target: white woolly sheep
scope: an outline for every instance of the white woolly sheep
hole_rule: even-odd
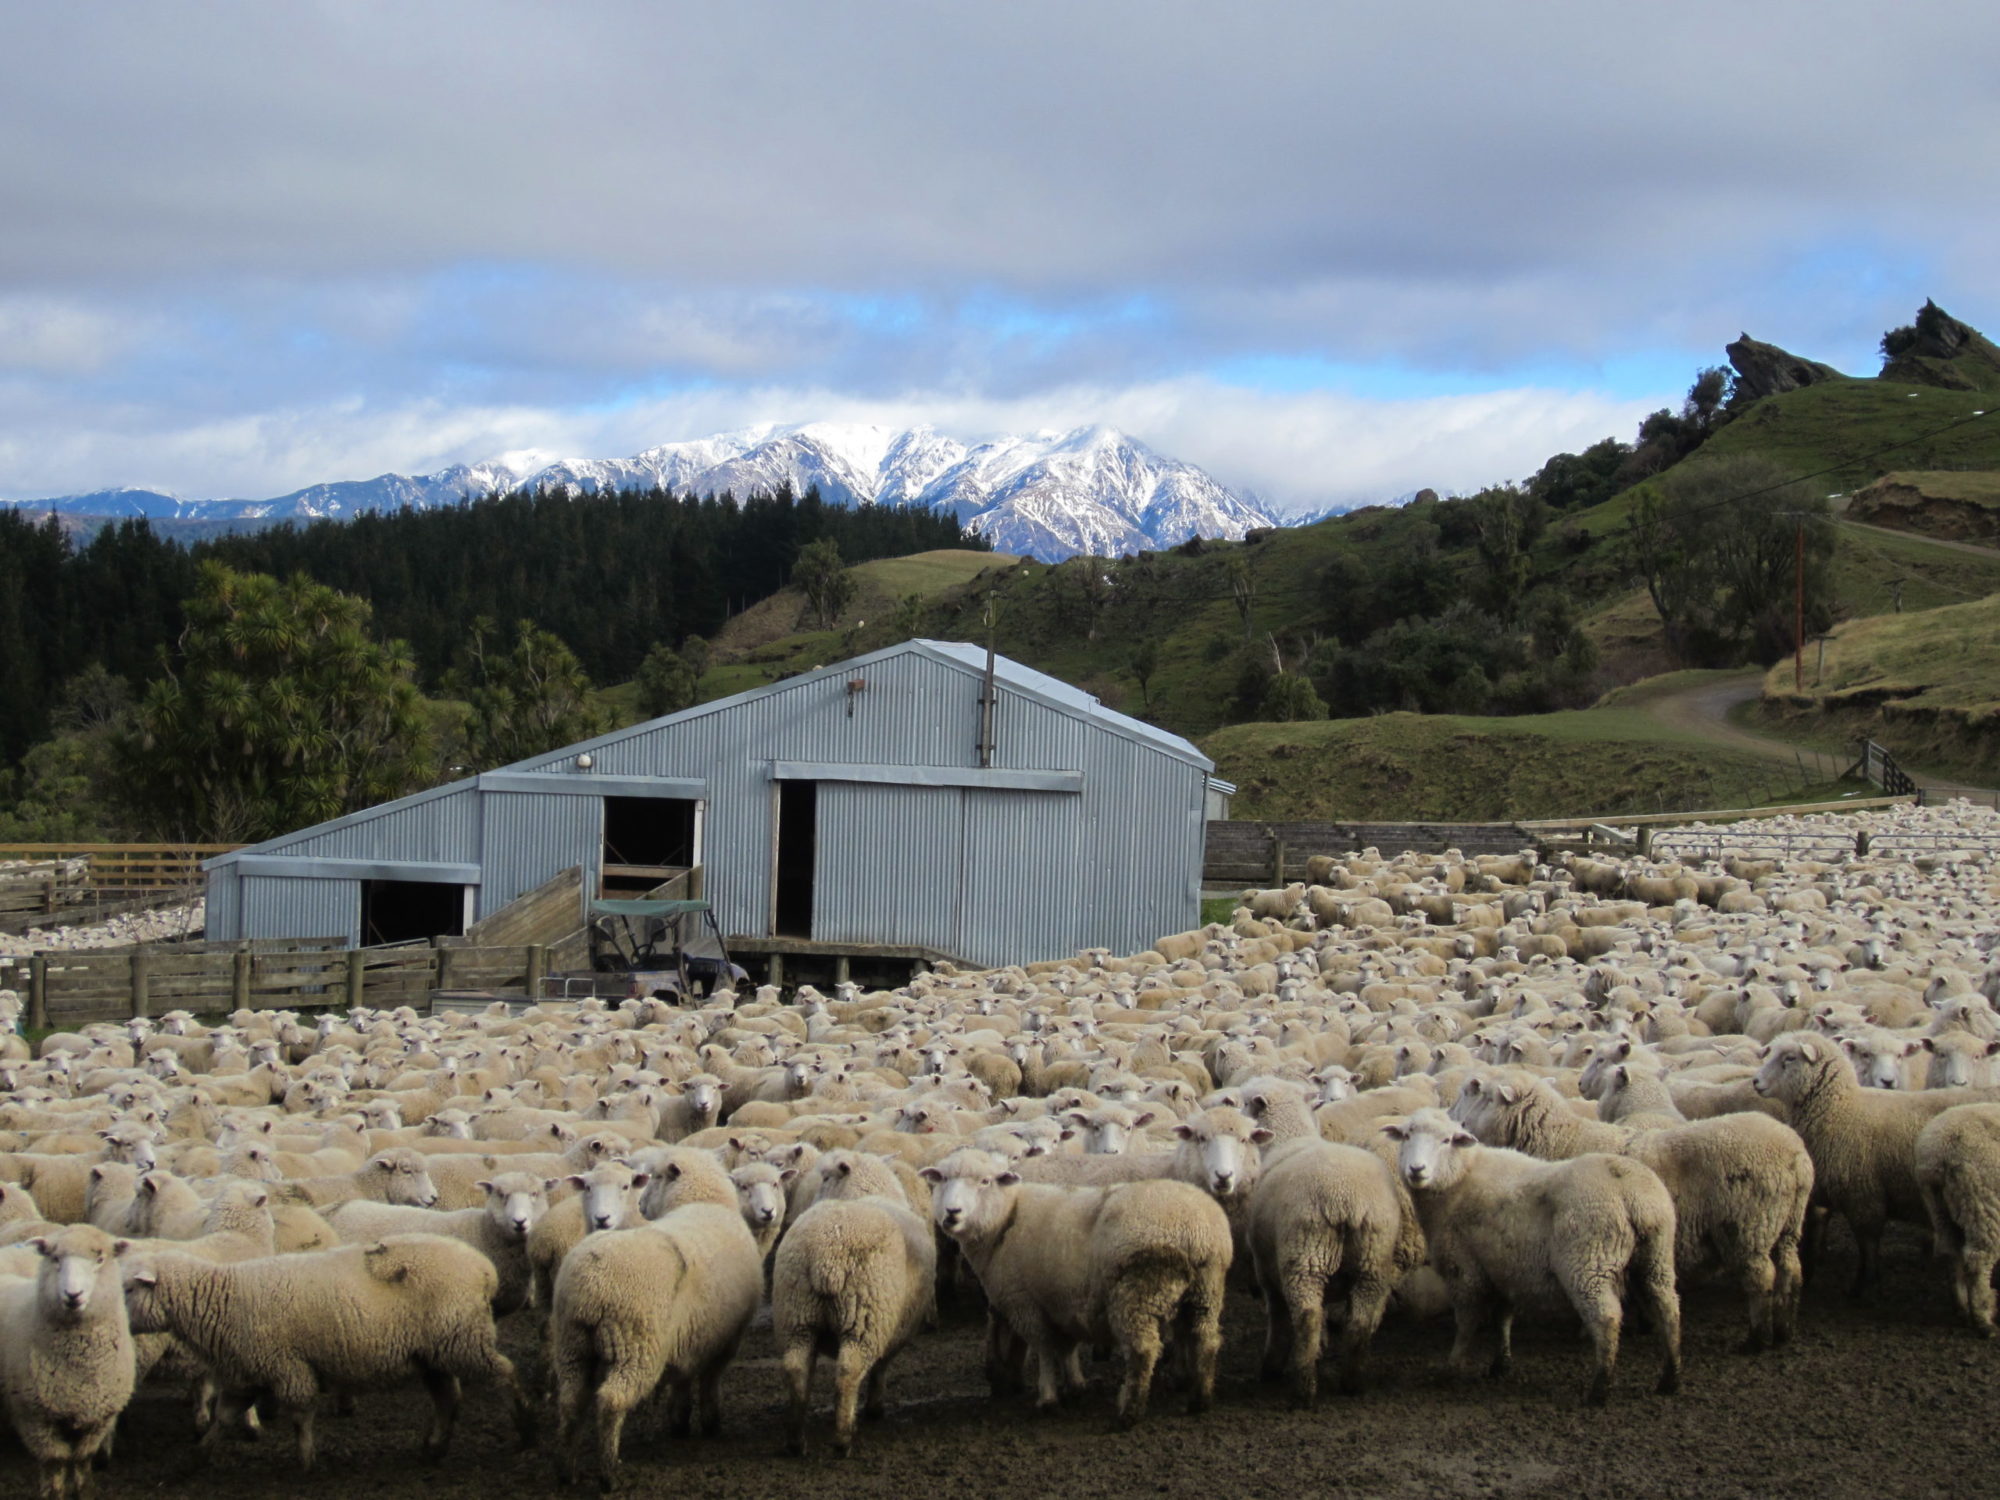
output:
[[[851,1451],[864,1390],[868,1416],[881,1416],[886,1363],[923,1327],[935,1324],[936,1244],[930,1225],[897,1200],[871,1195],[859,1199],[819,1201],[787,1230],[773,1262],[773,1331],[781,1352],[788,1386],[788,1445],[795,1454],[805,1454],[807,1409],[815,1361],[822,1353],[835,1361],[835,1450],[844,1457]]]
[[[1935,1253],[1953,1260],[1954,1294],[1960,1310],[1980,1337],[1993,1338],[1996,1332],[1993,1275],[2000,1258],[2000,1104],[1965,1104],[1943,1111],[1923,1127],[1914,1146],[1914,1168],[1919,1190],[1933,1229]]]
[[[1345,1320],[1342,1325],[1339,1384],[1345,1394],[1360,1390],[1368,1349],[1398,1278],[1422,1260],[1422,1238],[1404,1223],[1403,1197],[1387,1164],[1367,1150],[1300,1136],[1266,1151],[1260,1176],[1249,1197],[1247,1239],[1269,1319],[1262,1371],[1267,1380],[1290,1368],[1295,1399],[1309,1407],[1316,1398],[1326,1299],[1337,1286],[1346,1290]]]
[[[532,1284],[527,1249],[529,1234],[548,1209],[548,1181],[529,1173],[507,1172],[479,1184],[487,1198],[481,1208],[442,1210],[355,1201],[334,1208],[326,1218],[346,1243],[368,1242],[390,1234],[423,1233],[443,1235],[465,1242],[492,1262],[498,1277],[493,1306],[495,1318],[508,1315],[528,1303]]]
[[[135,1385],[135,1351],[115,1268],[124,1246],[94,1226],[78,1225],[28,1242],[40,1258],[34,1280],[0,1280],[0,1396],[21,1442],[37,1463],[42,1496],[88,1495],[92,1461],[109,1440]]]
[[[1908,1092],[1862,1088],[1844,1052],[1830,1039],[1812,1032],[1795,1032],[1771,1043],[1753,1084],[1759,1094],[1784,1104],[1792,1126],[1810,1151],[1819,1198],[1847,1221],[1857,1243],[1858,1261],[1853,1291],[1858,1296],[1880,1280],[1880,1239],[1888,1220],[1926,1225],[1930,1222],[1915,1175],[1915,1144],[1925,1124],[1957,1104],[1993,1102],[1991,1091],[1943,1089]]]
[[[1441,1110],[1427,1108],[1382,1129],[1399,1147],[1399,1171],[1424,1227],[1432,1262],[1449,1288],[1458,1327],[1451,1360],[1460,1373],[1472,1373],[1488,1326],[1496,1326],[1497,1346],[1488,1371],[1499,1376],[1511,1368],[1511,1329],[1516,1310],[1568,1306],[1580,1316],[1594,1343],[1595,1362],[1587,1399],[1598,1406],[1608,1401],[1623,1321],[1621,1294],[1638,1296],[1665,1348],[1656,1390],[1665,1395],[1678,1390],[1680,1377],[1680,1311],[1674,1278],[1675,1217],[1672,1199],[1655,1173],[1631,1159],[1597,1153],[1551,1163],[1501,1148],[1483,1147]]]
[[[1517,1070],[1499,1069],[1468,1079],[1451,1112],[1483,1142],[1546,1160],[1571,1159],[1595,1150],[1628,1154],[1658,1175],[1673,1198],[1676,1216],[1676,1265],[1684,1276],[1715,1267],[1733,1278],[1745,1293],[1748,1324],[1744,1348],[1752,1352],[1789,1339],[1802,1285],[1800,1249],[1814,1178],[1812,1160],[1802,1139],[1788,1127],[1761,1114],[1734,1114],[1657,1129],[1635,1131],[1578,1119],[1548,1083]]]
[[[222,1265],[157,1251],[132,1258],[125,1267],[126,1299],[135,1332],[171,1332],[208,1366],[220,1390],[218,1417],[202,1438],[210,1448],[250,1402],[267,1398],[293,1420],[301,1469],[309,1472],[317,1459],[314,1426],[318,1396],[327,1389],[349,1394],[379,1390],[420,1376],[434,1404],[434,1418],[422,1445],[427,1456],[440,1458],[448,1447],[458,1410],[461,1379],[495,1383],[510,1394],[522,1442],[532,1441],[535,1418],[510,1362],[498,1349],[491,1307],[498,1275],[482,1255],[459,1241],[428,1235],[397,1235],[371,1244]]]
[[[1186,1183],[1168,1180],[1133,1182],[1110,1188],[1067,1189],[1024,1182],[1001,1156],[962,1149],[922,1174],[933,1186],[933,1221],[958,1244],[984,1288],[992,1315],[1038,1363],[1037,1409],[1048,1410],[1059,1400],[1060,1383],[1081,1384],[1076,1359],[1082,1345],[1115,1343],[1125,1364],[1116,1417],[1126,1427],[1143,1418],[1154,1370],[1170,1330],[1178,1330],[1192,1365],[1191,1411],[1204,1411],[1212,1403],[1224,1286],[1233,1248],[1227,1217],[1212,1197]],[[1004,1385],[1001,1352],[989,1341],[989,1374]]]
[[[572,1479],[584,1412],[595,1405],[599,1480],[607,1490],[617,1484],[622,1427],[630,1411],[664,1384],[671,1388],[671,1425],[678,1434],[688,1431],[692,1406],[698,1397],[702,1432],[709,1436],[721,1430],[719,1382],[762,1298],[762,1258],[736,1207],[697,1202],[675,1210],[651,1225],[588,1235],[566,1257],[556,1278],[549,1333],[560,1425],[556,1463],[565,1483]]]

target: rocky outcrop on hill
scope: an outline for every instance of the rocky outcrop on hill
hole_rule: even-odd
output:
[[[1956,390],[2000,390],[2000,349],[1975,329],[1945,312],[1928,299],[1912,325],[1890,331],[1882,341],[1885,363],[1879,378]]]
[[[1847,513],[1854,520],[1930,536],[1991,546],[2000,542],[2000,474],[1989,472],[1897,472],[1886,475],[1853,494]]]
[[[1746,332],[1726,347],[1725,352],[1737,375],[1730,406],[1742,407],[1769,396],[1834,379],[1846,378],[1831,366],[1792,354],[1778,346],[1753,339]]]

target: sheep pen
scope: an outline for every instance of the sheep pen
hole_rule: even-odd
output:
[[[728,1127],[714,1149],[724,1171],[759,1161],[808,1173],[817,1155],[844,1149],[926,1166],[957,1146],[1067,1154],[1084,1143],[1048,1124],[1070,1110],[1156,1112],[1155,1137],[1232,1091],[1264,1097],[1283,1079],[1320,1105],[1328,1067],[1445,1103],[1474,1068],[1534,1066],[1585,1120],[1596,1111],[1580,1083],[1593,1048],[1617,1038],[1633,1067],[1667,1076],[1676,1101],[1749,1080],[1766,1045],[1794,1029],[1955,1036],[1990,1024],[1999,893],[1991,866],[1966,858],[1788,859],[1712,895],[1753,912],[1677,900],[1607,924],[1579,920],[1627,893],[1584,894],[1558,869],[1453,899],[1495,904],[1532,885],[1547,907],[1507,921],[1578,956],[1535,962],[1507,929],[1420,921],[1413,895],[1446,892],[1437,857],[1355,858],[1348,875],[1391,892],[1389,924],[1311,928],[1247,917],[1193,934],[1196,974],[1164,956],[1085,955],[1067,965],[937,976],[906,991],[803,996],[795,1006],[745,992],[737,1009],[676,1012],[627,1057],[609,1039],[632,1030],[616,1012],[564,1014],[562,1084],[589,1073],[614,1094],[634,1072],[659,1074],[669,1095],[718,1046],[745,1072],[811,1056],[839,1091],[759,1106],[756,1126]],[[1288,1383],[1262,1380],[1266,1314],[1247,1286],[1229,1290],[1214,1408],[1187,1417],[1171,1351],[1162,1361],[1154,1413],[1135,1434],[1111,1430],[1117,1365],[1085,1361],[1086,1393],[1045,1416],[987,1386],[985,1311],[970,1270],[940,1268],[940,1328],[920,1333],[898,1354],[886,1409],[851,1460],[784,1457],[787,1397],[780,1347],[760,1317],[724,1376],[722,1436],[668,1437],[661,1410],[636,1412],[625,1445],[626,1482],[636,1491],[695,1484],[706,1495],[1061,1492],[1188,1495],[1308,1489],[1336,1494],[1858,1494],[1879,1491],[1883,1472],[1912,1493],[1967,1493],[1988,1459],[1987,1412],[2000,1394],[2000,1348],[1966,1331],[1948,1263],[1932,1259],[1919,1224],[1890,1223],[1871,1296],[1849,1299],[1857,1252],[1836,1221],[1804,1288],[1794,1340],[1778,1351],[1742,1356],[1742,1291],[1731,1281],[1688,1278],[1681,1287],[1685,1384],[1672,1399],[1642,1393],[1635,1374],[1607,1419],[1580,1408],[1576,1326],[1518,1325],[1510,1377],[1460,1384],[1447,1374],[1451,1319],[1419,1318],[1399,1296],[1373,1337],[1365,1392],[1297,1410]],[[549,1448],[521,1453],[506,1401],[472,1388],[448,1463],[421,1471],[412,1462],[409,1398],[360,1396],[353,1415],[321,1425],[322,1487],[409,1497],[557,1493]],[[146,1382],[128,1407],[98,1492],[232,1499],[294,1488],[285,1442],[221,1442],[196,1476],[183,1373]],[[411,1081],[365,1071],[376,1036],[429,1034],[472,1075],[504,1071],[517,1089],[539,1073],[530,1017],[437,1019],[376,1013],[350,1018],[339,1098],[283,1120],[281,1134],[305,1135]],[[113,1094],[57,1089],[54,1068],[8,1083],[0,1131],[87,1133]],[[1025,1038],[1047,1091],[994,1099],[964,1059]],[[502,1318],[499,1342],[534,1391],[546,1373],[544,1305]],[[33,1493],[34,1468],[12,1437],[0,1436],[0,1500]],[[945,1132],[900,1133],[890,1120],[913,1099],[937,1096]],[[480,1112],[486,1087],[431,1077],[443,1107]],[[295,1079],[343,1041],[288,1040]],[[953,1031],[959,1051],[931,1073],[922,1051],[939,1025]],[[1272,987],[1235,985],[1232,975],[1269,967]],[[1691,863],[1696,880],[1738,877]]]

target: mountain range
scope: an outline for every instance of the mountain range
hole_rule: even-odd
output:
[[[266,500],[199,500],[134,487],[15,503],[22,509],[70,517],[259,524],[320,518],[346,518],[366,511],[457,504],[481,495],[516,490],[573,495],[618,489],[659,489],[704,497],[814,488],[829,503],[947,508],[999,550],[1052,561],[1081,553],[1109,556],[1174,546],[1193,537],[1238,539],[1252,529],[1282,524],[1252,496],[1230,489],[1193,464],[1166,457],[1113,428],[1097,425],[968,444],[924,426],[902,429],[856,424],[766,425],[658,447],[621,459],[549,460],[546,455],[519,455],[412,476],[390,473],[371,479],[322,483]]]

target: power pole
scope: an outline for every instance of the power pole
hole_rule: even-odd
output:
[[[1802,515],[1796,522],[1795,656],[1795,691],[1802,692],[1803,683],[1804,605],[1804,585],[1805,551],[1804,522]]]

